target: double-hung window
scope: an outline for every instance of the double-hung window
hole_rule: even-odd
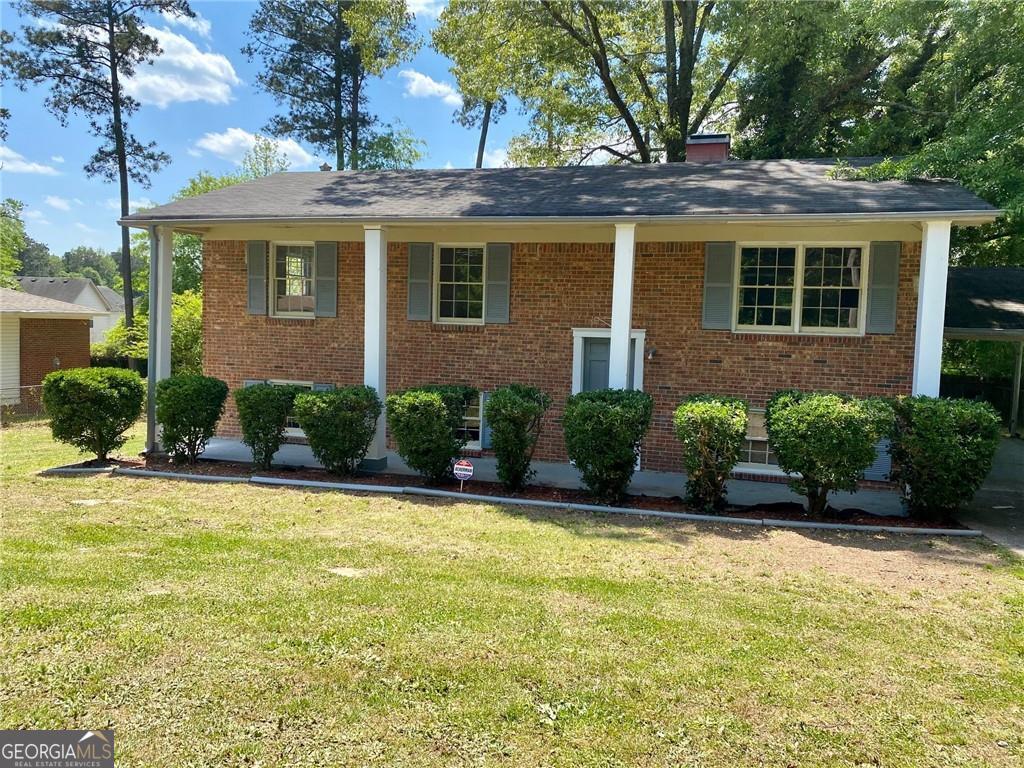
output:
[[[484,316],[485,247],[481,245],[441,245],[438,251],[436,275],[437,279],[436,319],[440,322],[467,323],[482,323]]]
[[[465,438],[466,442],[466,448],[473,450],[479,450],[481,446],[482,412],[482,395],[478,392],[468,406],[463,421],[463,425],[459,430],[460,436]]]
[[[736,312],[736,330],[820,333],[863,333],[866,278],[864,256],[866,249],[863,244],[823,245],[776,245],[742,244],[739,253]]]
[[[313,317],[315,308],[314,280],[315,278],[314,243],[273,243],[271,294],[273,314],[282,316]]]

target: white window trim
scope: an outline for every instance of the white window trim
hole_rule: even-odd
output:
[[[480,439],[475,441],[467,441],[464,446],[464,450],[475,451],[482,451],[483,423],[483,392],[478,390],[479,419],[478,424],[480,435]]]
[[[571,394],[577,394],[581,391],[583,375],[582,371],[584,338],[605,338],[610,339],[612,331],[608,328],[573,328],[573,353]],[[632,340],[636,340],[636,353],[634,358],[633,389],[640,391],[644,389],[643,371],[644,367],[646,329],[633,329],[630,335]]]
[[[737,242],[734,261],[733,290],[731,316],[732,332],[774,335],[852,336],[864,336],[866,332],[867,298],[867,279],[870,255],[870,243],[853,241],[815,241],[759,241]],[[801,324],[805,251],[809,247],[835,247],[860,248],[862,256],[860,280],[860,304],[858,310],[858,324],[856,328],[823,328],[815,327],[803,328]],[[788,328],[774,326],[738,325],[740,304],[739,300],[742,253],[743,247],[794,247],[796,251],[793,288],[792,323]]]
[[[265,382],[273,386],[278,386],[293,385],[308,388],[311,392],[315,382],[310,381],[287,380],[277,379],[269,379]],[[286,426],[284,430],[284,436],[291,438],[306,438],[305,434],[301,429]]]
[[[268,291],[268,305],[270,309],[270,316],[282,318],[301,319],[315,318],[316,284],[316,252],[315,241],[272,241],[268,244],[270,248]],[[311,282],[313,289],[314,309],[307,312],[278,312],[276,306],[276,246],[306,246],[314,248],[311,266]]]
[[[432,283],[433,300],[432,312],[433,322],[438,324],[453,325],[484,325],[486,316],[487,253],[487,244],[462,242],[456,243],[447,242],[445,243],[436,243],[434,249]],[[439,311],[440,307],[440,252],[442,248],[480,248],[483,253],[483,265],[482,284],[484,289],[481,313],[481,318],[442,318]]]

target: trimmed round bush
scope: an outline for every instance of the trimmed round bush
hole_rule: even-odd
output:
[[[269,469],[274,455],[284,440],[287,419],[293,408],[295,398],[305,389],[293,386],[278,386],[262,383],[238,389],[233,392],[242,432],[242,441],[252,451],[254,467],[261,469]]]
[[[220,379],[200,375],[187,374],[168,377],[158,382],[156,396],[156,419],[161,428],[160,442],[164,449],[172,455],[175,461],[193,463],[204,450],[208,441],[213,435],[224,408],[228,393],[228,386]]]
[[[100,460],[105,460],[110,452],[123,446],[127,439],[124,434],[140,417],[145,399],[145,389],[142,380],[135,372],[118,368],[79,368],[52,372],[43,379],[42,398],[54,439],[73,445],[83,452],[93,453]]]
[[[808,513],[818,517],[825,512],[829,493],[836,490],[855,491],[859,479],[876,458],[876,444],[883,433],[876,405],[830,393],[800,393],[775,400],[771,421],[767,420],[769,441],[778,458],[780,469],[795,476],[790,482],[790,488],[808,499]]]
[[[747,430],[747,402],[741,399],[703,395],[687,398],[674,412],[675,432],[683,447],[683,462],[687,477],[686,487],[688,500],[694,507],[706,511],[721,509],[725,503],[725,485],[733,468],[739,462]]]
[[[389,431],[396,444],[397,451],[407,465],[434,484],[452,478],[452,465],[466,443],[461,430],[467,407],[475,395],[475,389],[458,386],[431,386],[411,389],[386,397],[386,415]]]
[[[895,418],[890,451],[893,461],[892,479],[901,486],[904,501],[910,514],[921,519],[940,519],[948,516],[973,497],[990,472],[1001,433],[1000,415],[988,403],[961,399],[948,399],[919,396],[898,399],[893,406]]]
[[[653,399],[646,393],[634,390],[605,389],[579,393],[568,398],[563,419],[563,427],[568,455],[581,473],[584,484],[597,497],[613,501],[620,499],[625,493],[631,480],[639,456],[640,444],[650,424],[653,410]]]
[[[374,436],[378,419],[382,411],[382,404],[375,390],[367,386],[350,386],[322,392],[304,392],[295,398],[293,413],[300,427],[306,435],[313,454],[328,471],[339,474],[348,475],[355,473],[364,457]]]
[[[534,387],[511,383],[492,392],[485,403],[484,416],[491,432],[491,444],[496,456],[498,478],[507,489],[514,491],[521,490],[534,474],[530,463],[540,434],[543,415],[551,404],[551,398],[545,393]]]

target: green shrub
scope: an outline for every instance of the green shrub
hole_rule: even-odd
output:
[[[721,508],[725,501],[725,485],[733,468],[740,459],[747,430],[747,403],[740,399],[702,395],[687,398],[674,412],[675,432],[683,447],[683,462],[687,477],[687,493],[690,503],[697,508],[708,511]]]
[[[49,417],[52,434],[56,440],[74,445],[82,451],[94,453],[98,459],[105,460],[110,452],[124,445],[126,438],[124,434],[141,415],[146,392],[142,380],[135,372],[117,368],[80,368],[56,371],[49,374],[43,379],[42,398],[46,412]]]
[[[505,487],[513,491],[522,489],[533,475],[533,471],[530,467],[533,453],[540,433],[543,415],[550,406],[552,398],[537,388],[511,383],[492,392],[486,401],[484,416],[491,432],[491,444],[496,456],[498,477]]]
[[[190,374],[184,374],[170,377],[158,382],[156,396],[156,419],[161,427],[160,445],[178,461],[193,463],[204,450],[209,439],[213,436],[217,424],[223,412],[228,392],[227,384],[216,378]]]
[[[374,436],[378,419],[382,411],[382,404],[375,390],[367,386],[350,386],[329,391],[301,393],[296,397],[293,412],[298,424],[307,437],[311,450],[318,460],[328,471],[340,474],[352,474],[357,470]]]
[[[855,491],[859,479],[876,458],[875,445],[883,434],[876,405],[830,393],[800,393],[781,397],[774,402],[771,421],[767,421],[769,442],[777,456],[781,470],[796,476],[789,482],[793,490],[807,498],[809,514],[819,516],[825,511],[829,493],[836,490]]]
[[[284,432],[288,416],[292,410],[296,396],[306,390],[293,386],[278,386],[261,383],[239,389],[234,392],[242,433],[242,440],[251,450],[255,467],[261,469],[268,469],[275,454],[284,440]]]
[[[641,442],[650,424],[654,403],[650,395],[636,390],[604,389],[576,394],[567,400],[563,421],[563,426],[568,456],[575,463],[587,488],[598,497],[615,501],[622,497],[629,485],[639,454]]]
[[[411,389],[390,395],[386,399],[387,423],[398,452],[407,465],[434,483],[452,478],[452,465],[466,443],[461,431],[467,406],[476,394],[474,389],[458,386],[431,386]]]
[[[910,514],[925,519],[939,519],[948,515],[970,500],[989,474],[999,441],[1001,426],[999,415],[988,403],[958,399],[944,399],[919,396],[899,399],[894,403],[895,420],[890,451],[893,461],[892,479],[900,485]]]

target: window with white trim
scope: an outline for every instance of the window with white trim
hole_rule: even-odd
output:
[[[863,309],[866,291],[865,246],[861,244],[741,244],[738,266],[735,326],[737,330],[821,333],[863,333]]]
[[[484,316],[484,279],[485,248],[481,245],[441,245],[438,251],[438,267],[436,271],[436,316],[438,321],[447,322],[482,323]]]
[[[271,261],[272,272],[271,279],[271,298],[273,314],[281,316],[313,316],[315,307],[314,281],[315,261],[313,243],[273,243],[274,257]]]
[[[463,425],[458,431],[461,437],[466,440],[466,448],[473,450],[481,450],[482,400],[481,394],[478,391],[467,407],[463,421]]]
[[[286,418],[284,433],[286,437],[300,438],[304,438],[305,434],[301,429],[293,414],[289,413]],[[311,382],[286,380],[268,380],[267,383],[273,386],[290,386],[312,391],[315,383]]]
[[[764,411],[752,409],[748,413],[748,420],[747,433],[741,450],[740,463],[760,467],[778,467],[778,460],[768,441],[765,420]]]

